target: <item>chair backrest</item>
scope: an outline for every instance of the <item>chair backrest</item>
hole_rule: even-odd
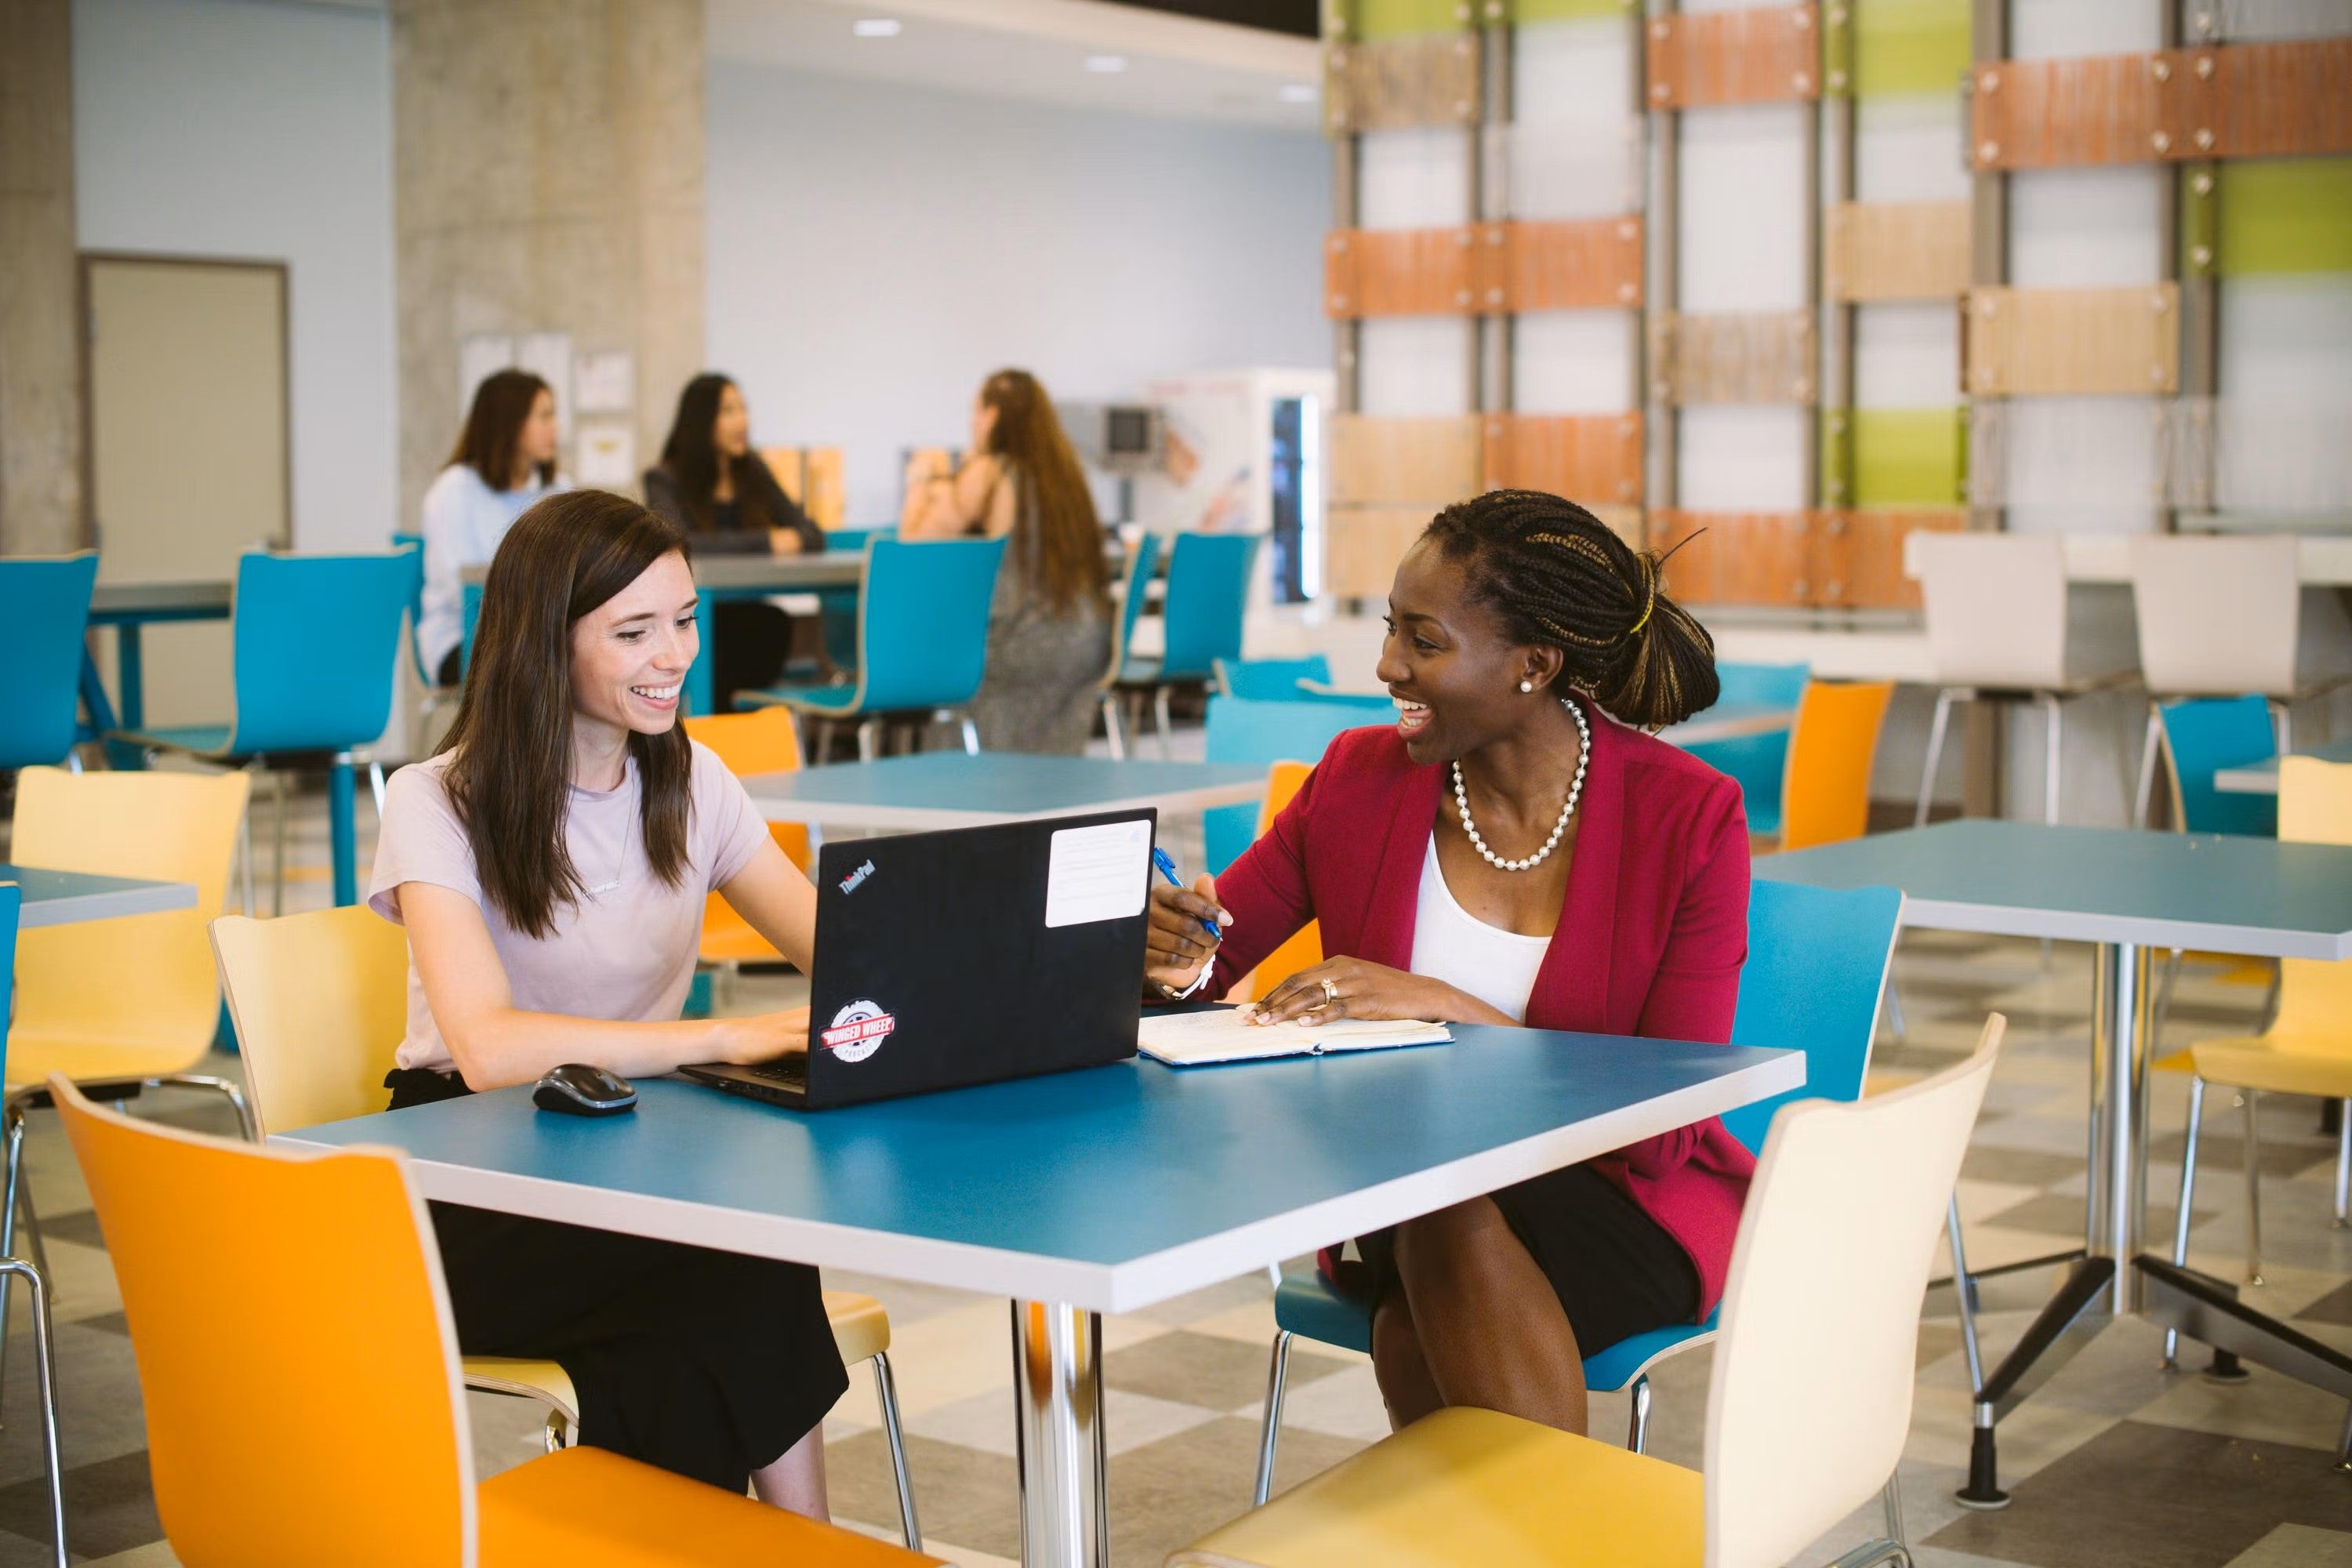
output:
[[[1763,1568],[1786,1563],[1880,1489],[1899,1461],[1910,1424],[1921,1298],[1964,1152],[1990,1075],[2005,1019],[1991,1016],[1970,1058],[1915,1086],[1850,1103],[1813,1101],[1786,1107],[1773,1122],[1738,1227],[1722,1310],[1705,1436],[1706,1562],[1709,1568]]]
[[[1257,534],[1187,533],[1176,534],[1171,550],[1163,609],[1165,637],[1160,675],[1163,680],[1207,680],[1212,678],[1215,658],[1240,659],[1250,574],[1265,536]]]
[[[2267,760],[2276,754],[2275,735],[2267,700],[2257,694],[2229,698],[2192,699],[2161,705],[2158,710],[2176,822],[2183,831],[2269,837],[2277,834],[2279,801],[2272,795],[2221,791],[2214,786],[2215,774],[2223,769]]]
[[[1222,695],[1262,701],[1284,701],[1322,699],[1300,689],[1299,681],[1309,680],[1328,685],[1330,679],[1328,662],[1324,654],[1317,653],[1296,658],[1243,660],[1220,658],[1213,661],[1214,691]]]
[[[1208,702],[1205,733],[1205,760],[1214,763],[1270,763],[1285,760],[1318,761],[1336,734],[1367,724],[1368,711],[1358,706],[1311,701],[1255,701],[1244,698],[1217,696]],[[1203,847],[1206,868],[1213,875],[1222,873],[1248,846],[1254,837],[1259,807],[1243,805],[1211,808],[1203,813]]]
[[[2132,538],[2129,547],[2141,668],[2148,690],[2164,695],[2287,695],[2294,689],[2299,626],[2298,542],[2294,536],[2150,536]]]
[[[862,552],[866,544],[871,540],[880,538],[894,538],[898,532],[895,527],[867,529],[841,529],[826,531],[824,534],[824,548],[827,552]]]
[[[120,1289],[138,1370],[156,1509],[177,1560],[192,1568],[313,1563],[457,1568],[475,1560],[472,1463],[450,1313],[425,1209],[391,1150],[304,1155],[204,1136],[101,1110],[54,1077],[56,1101],[93,1202]]]
[[[1827,683],[1813,680],[1804,689],[1791,732],[1782,794],[1781,849],[1793,849],[1859,837],[1866,830],[1871,777],[1878,736],[1894,688],[1894,682]]]
[[[969,702],[980,687],[984,669],[990,606],[1006,543],[1003,539],[922,542],[875,539],[866,545],[866,569],[859,605],[859,707],[867,712],[954,708]]]
[[[389,724],[403,620],[409,609],[418,561],[415,552],[401,550],[355,554],[296,556],[249,551],[239,561],[233,616],[236,716],[228,749],[241,753],[348,749],[374,742]]]
[[[684,721],[690,739],[708,746],[737,778],[800,771],[803,757],[791,710],[776,704],[740,713],[692,716]],[[805,824],[771,822],[771,836],[795,864],[805,870],[811,862],[810,840]],[[715,893],[710,907],[715,912],[724,902]]]
[[[21,907],[21,888],[14,882],[0,882],[0,1067],[5,1067],[5,1026],[13,1003],[13,982]]]
[[[2031,689],[2059,688],[2066,679],[2067,578],[2063,540],[2055,534],[1944,533],[1920,531],[1907,542],[1918,568],[1930,661],[1937,681],[1947,686],[1985,686]]]
[[[12,693],[0,706],[0,770],[58,763],[66,758],[77,741],[79,681],[91,595],[99,563],[95,551],[60,557],[16,557],[0,560],[0,620],[10,628]]]
[[[1783,731],[1692,744],[1686,750],[1739,784],[1751,826],[1778,822],[1789,747],[1789,731]],[[1796,708],[1811,677],[1810,664],[1768,664],[1727,662],[1717,665],[1720,703]]]
[[[1123,672],[1134,629],[1143,609],[1150,584],[1160,562],[1161,537],[1146,530],[1136,540],[1128,553],[1112,648],[1102,684],[1106,691],[1115,685]]]
[[[1730,1040],[1736,1045],[1802,1049],[1807,1058],[1804,1087],[1724,1114],[1723,1126],[1751,1151],[1759,1151],[1778,1107],[1799,1099],[1857,1100],[1864,1089],[1884,990],[1900,925],[1904,896],[1893,888],[1831,889],[1759,879],[1751,885],[1748,950]]]
[[[428,689],[437,687],[437,671],[425,668],[422,648],[415,641],[415,627],[421,623],[423,589],[425,582],[424,561],[425,539],[420,532],[395,531],[390,536],[394,551],[411,550],[415,552],[415,563],[407,607],[410,627],[408,639],[414,667],[422,684]]]
[[[1310,921],[1271,952],[1228,995],[1229,1001],[1251,1001],[1262,997],[1291,975],[1323,960],[1319,934],[1319,921]],[[1269,770],[1266,794],[1259,814],[1256,831],[1262,837],[1307,778],[1313,764],[1297,761],[1276,762]]]
[[[21,1027],[70,1024],[76,1031],[179,1048],[192,1065],[210,1047],[219,1016],[219,986],[205,925],[222,907],[251,782],[246,773],[94,772],[77,774],[53,768],[28,768],[20,773],[10,858],[22,865],[90,874],[193,883],[197,896],[192,909],[40,928],[21,936],[16,1023]]]
[[[262,1135],[368,1114],[384,1108],[383,1081],[405,1031],[409,955],[404,931],[363,904],[262,920],[233,915],[214,920],[209,931],[243,1058],[249,1108]]]
[[[2278,1012],[2272,1033],[2291,1044],[2333,1043],[2335,1054],[2352,1055],[2352,1038],[2347,1038],[2345,1021],[2352,1016],[2352,961],[2333,962],[2284,959]],[[2352,846],[2352,764],[2331,763],[2316,758],[2290,756],[2281,761],[2278,835],[2283,841]]]

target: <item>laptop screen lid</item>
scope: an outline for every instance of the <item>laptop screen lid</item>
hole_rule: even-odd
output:
[[[1155,812],[1147,809],[829,843],[819,850],[807,1102],[812,1109],[1111,1062],[1134,1055],[1140,1005]]]

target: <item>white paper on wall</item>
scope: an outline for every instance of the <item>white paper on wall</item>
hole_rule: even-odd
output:
[[[574,481],[582,487],[625,492],[633,490],[639,479],[635,459],[635,432],[627,422],[606,419],[583,419],[577,429],[573,471]]]
[[[601,414],[627,414],[634,409],[635,398],[635,369],[634,353],[626,350],[581,352],[573,366],[572,405],[583,416]]]
[[[515,364],[516,342],[510,334],[475,334],[465,335],[459,344],[458,407],[469,411],[475,392],[489,375]]]

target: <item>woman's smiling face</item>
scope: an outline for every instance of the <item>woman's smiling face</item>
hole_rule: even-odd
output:
[[[1454,760],[1512,730],[1528,711],[1528,695],[1518,690],[1521,679],[1531,680],[1539,694],[1560,668],[1558,649],[1509,643],[1494,612],[1473,598],[1466,566],[1424,541],[1409,551],[1397,570],[1389,601],[1388,629],[1376,673],[1399,705],[1398,729],[1412,760],[1420,764]]]

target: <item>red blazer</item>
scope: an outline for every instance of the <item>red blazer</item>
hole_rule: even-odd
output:
[[[1750,857],[1740,793],[1733,781],[1671,745],[1608,720],[1587,703],[1592,736],[1579,830],[1559,922],[1536,978],[1525,1022],[1534,1028],[1710,1042],[1728,1041],[1746,950]],[[1421,872],[1447,770],[1412,763],[1392,727],[1343,732],[1272,826],[1217,881],[1218,896],[1234,915],[1212,984],[1222,994],[1307,921],[1319,920],[1323,951],[1409,971]],[[1740,1211],[1756,1161],[1714,1118],[1603,1155],[1592,1163],[1671,1234],[1691,1257],[1701,1283],[1701,1317],[1720,1300]]]

